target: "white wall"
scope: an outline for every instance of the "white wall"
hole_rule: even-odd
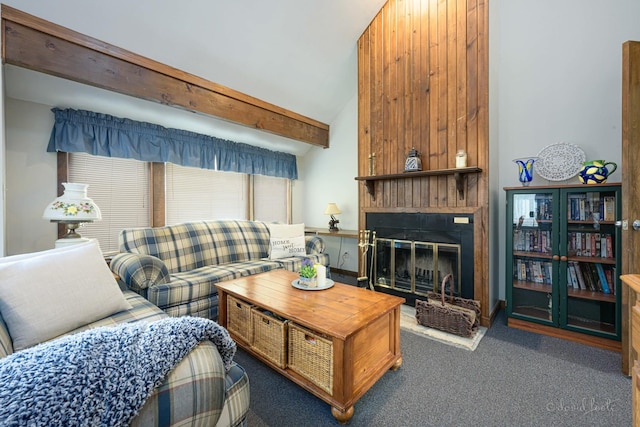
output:
[[[11,255],[53,248],[57,235],[57,225],[41,219],[44,209],[57,195],[57,167],[56,154],[45,152],[53,124],[53,115],[49,106],[5,98],[6,163],[5,168],[7,181],[6,198],[6,220],[5,225],[7,255]]]
[[[294,182],[294,202],[296,209],[293,222],[304,222],[307,226],[328,228],[329,216],[323,214],[328,202],[335,202],[342,213],[335,217],[340,221],[338,228],[352,230],[358,230],[358,181],[354,180],[357,175],[357,94],[354,95],[330,126],[330,148],[326,149],[315,147],[298,161],[300,179]],[[345,270],[356,272],[358,268],[357,239],[323,236],[330,256],[330,265]],[[348,252],[347,258],[343,260],[341,255]]]
[[[498,36],[490,38],[490,97],[491,103],[490,134],[493,141],[490,157],[499,161],[499,188],[492,188],[492,209],[499,209],[499,219],[490,232],[500,248],[498,256],[500,266],[498,272],[492,272],[492,277],[498,274],[501,299],[505,298],[505,258],[504,245],[505,195],[502,188],[506,186],[519,186],[516,167],[512,160],[516,158],[534,156],[547,145],[563,141],[578,145],[584,150],[587,159],[603,159],[621,164],[621,64],[622,43],[628,40],[640,40],[640,3],[636,0],[541,0],[533,2],[529,0],[490,0],[490,20],[497,19]],[[535,175],[531,185],[546,185],[548,181]],[[621,168],[610,177],[608,182],[620,182]],[[577,183],[577,179],[573,178],[562,183]],[[489,29],[496,30],[495,23]]]
[[[499,201],[502,195],[499,190],[500,168],[499,156],[495,153],[500,153],[499,140],[497,136],[498,110],[498,97],[500,89],[497,78],[498,74],[499,54],[498,50],[493,48],[500,40],[500,0],[491,0],[489,4],[489,102],[489,189],[489,210],[488,214],[489,228],[489,256],[488,260],[489,266],[489,306],[494,307],[499,300],[504,298],[504,292],[501,292],[500,281],[500,248],[505,246],[498,241],[500,236],[497,230],[504,226],[499,221],[501,211]]]

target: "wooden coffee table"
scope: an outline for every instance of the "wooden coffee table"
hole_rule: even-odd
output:
[[[226,328],[228,320],[227,302],[229,297],[268,311],[290,321],[289,325],[300,326],[325,340],[332,349],[332,360],[328,360],[332,374],[329,388],[313,381],[288,364],[281,367],[254,350],[250,339],[244,339],[230,331],[239,346],[278,372],[331,405],[333,416],[344,425],[353,415],[355,402],[389,369],[395,370],[403,364],[400,349],[400,307],[405,299],[340,283],[328,289],[313,291],[294,288],[291,284],[299,275],[285,270],[275,270],[264,273],[222,282],[217,284],[219,299],[219,323]],[[288,354],[290,362],[293,354]],[[290,326],[289,331],[296,330]]]

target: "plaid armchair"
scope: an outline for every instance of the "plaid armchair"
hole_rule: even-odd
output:
[[[151,394],[138,414],[132,421],[131,426],[207,425],[230,426],[246,425],[246,414],[249,408],[250,392],[248,376],[242,367],[234,363],[230,371],[225,374],[223,362],[214,344],[205,340],[197,346],[175,367],[158,387]],[[133,291],[124,291],[125,298],[133,307],[69,332],[71,334],[101,326],[112,326],[122,323],[160,320],[168,315]],[[0,315],[0,359],[14,352],[13,343],[2,317]]]
[[[140,294],[171,316],[193,315],[216,320],[218,315],[218,297],[215,283],[281,268],[299,272],[303,258],[308,258],[317,264],[329,265],[329,255],[324,253],[325,243],[319,236],[305,236],[306,255],[273,260],[269,259],[270,232],[266,222],[239,220],[214,220],[186,223],[163,227],[127,229],[121,231],[119,238],[119,252],[111,261],[111,268],[128,288]]]

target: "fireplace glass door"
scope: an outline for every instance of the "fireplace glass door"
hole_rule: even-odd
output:
[[[455,296],[460,294],[460,279],[461,259],[460,254],[461,246],[457,244],[451,244],[380,238],[375,240],[374,262],[374,275],[373,279],[376,286],[391,289],[398,292],[426,296],[429,291],[439,291],[441,282],[446,275],[451,274],[453,278]],[[451,292],[447,286],[447,293]]]

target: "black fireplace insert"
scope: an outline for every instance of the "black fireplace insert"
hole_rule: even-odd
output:
[[[427,292],[434,289],[439,290],[441,280],[447,274],[452,274],[454,279],[454,294],[466,298],[474,298],[474,231],[473,214],[435,213],[366,213],[366,229],[376,232],[376,243],[373,250],[369,252],[367,269],[372,275],[371,280],[376,290],[404,297],[409,305],[415,305],[415,299],[423,299]]]

